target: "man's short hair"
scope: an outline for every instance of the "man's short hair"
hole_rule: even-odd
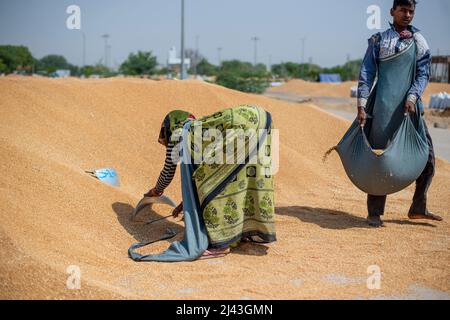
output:
[[[394,0],[393,5],[393,9],[396,9],[397,6],[414,6],[414,8],[417,4],[417,0]]]

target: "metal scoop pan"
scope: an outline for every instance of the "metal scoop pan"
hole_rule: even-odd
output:
[[[131,218],[134,219],[139,213],[142,209],[148,206],[150,206],[156,203],[159,204],[165,204],[175,208],[177,205],[171,198],[165,195],[163,195],[159,197],[143,197],[138,203],[132,214]]]

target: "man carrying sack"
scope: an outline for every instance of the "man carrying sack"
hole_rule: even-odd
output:
[[[404,113],[424,112],[421,97],[428,83],[430,75],[431,55],[427,42],[418,30],[410,24],[414,17],[416,6],[416,0],[394,0],[390,15],[394,18],[390,28],[382,33],[375,34],[369,40],[369,45],[361,68],[358,89],[358,113],[357,118],[361,126],[365,126],[367,117],[366,108],[368,101],[374,101],[374,111],[370,136],[368,137],[374,149],[383,150],[389,145]],[[442,218],[428,211],[427,206],[427,192],[431,184],[435,171],[435,159],[432,140],[425,124],[426,135],[429,148],[429,155],[427,163],[422,173],[416,181],[416,188],[413,201],[408,214],[409,219],[425,219],[442,221]],[[368,213],[368,224],[373,227],[381,227],[383,223],[381,217],[384,213],[387,196],[369,195],[367,199]],[[376,77],[378,80],[377,91],[371,91]],[[374,99],[369,99],[371,94],[375,94]],[[401,100],[400,106],[396,103]]]

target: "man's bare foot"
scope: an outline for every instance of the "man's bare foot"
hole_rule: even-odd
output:
[[[380,216],[368,216],[367,221],[369,225],[370,226],[376,228],[382,227],[383,225],[383,221],[382,221]]]
[[[429,220],[439,221],[443,221],[443,218],[437,215],[432,213],[427,210],[426,213],[422,214],[410,213],[408,215],[409,219],[416,220],[420,219]]]

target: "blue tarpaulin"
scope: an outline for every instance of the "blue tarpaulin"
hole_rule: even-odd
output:
[[[341,78],[339,74],[320,74],[319,77],[319,81],[322,82],[326,82],[337,83],[341,82]]]
[[[448,93],[438,93],[440,94],[432,95],[430,97],[429,108],[432,109],[444,109],[450,108],[450,94]]]

